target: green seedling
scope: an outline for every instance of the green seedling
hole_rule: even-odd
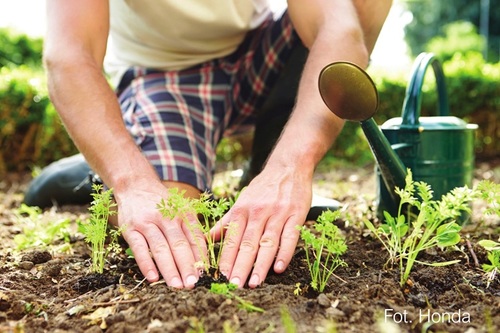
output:
[[[389,253],[389,263],[399,263],[400,275],[400,285],[404,286],[415,262],[433,266],[442,266],[456,263],[460,260],[435,263],[422,262],[417,260],[417,256],[423,251],[436,247],[444,248],[456,245],[460,240],[460,234],[461,226],[456,222],[464,212],[470,213],[470,201],[475,197],[475,192],[465,186],[456,188],[445,195],[438,201],[432,200],[432,191],[429,185],[424,182],[413,181],[411,172],[409,168],[404,189],[396,188],[396,193],[402,198],[396,218],[384,211],[385,222],[377,228],[368,220],[364,221],[365,225],[378,238]]]
[[[93,187],[94,193],[92,193],[93,200],[89,209],[90,213],[90,217],[87,221],[79,223],[79,231],[83,233],[85,237],[85,241],[91,245],[92,259],[91,272],[103,274],[104,268],[105,260],[110,253],[119,253],[121,249],[118,243],[118,238],[121,233],[122,229],[109,229],[109,242],[106,246],[106,241],[108,234],[108,218],[116,213],[116,204],[113,199],[112,194],[112,189],[104,190],[102,185],[94,184]]]
[[[189,320],[189,326],[191,326],[187,329],[186,333],[204,333],[206,332],[205,325],[203,319],[200,319],[196,317],[190,317]]]
[[[476,188],[478,197],[485,201],[489,207],[485,210],[485,214],[495,214],[500,217],[500,185],[492,182],[488,180],[483,180],[478,183]]]
[[[487,289],[491,282],[495,279],[496,275],[500,270],[500,243],[494,241],[488,240],[482,240],[477,243],[485,248],[487,252],[487,257],[491,264],[483,264],[482,269],[486,272],[487,280]]]
[[[337,226],[332,222],[340,217],[340,212],[327,210],[320,215],[311,230],[305,226],[299,227],[301,238],[304,242],[307,265],[311,276],[311,286],[315,291],[323,292],[327,284],[329,279],[338,267],[348,265],[339,257],[348,249],[344,239]]]
[[[15,211],[16,218],[23,227],[23,232],[14,236],[14,240],[17,250],[25,250],[23,249],[38,247],[45,248],[50,246],[62,238],[65,244],[69,244],[70,240],[70,235],[69,226],[71,222],[69,219],[61,219],[54,221],[45,221],[41,208],[29,206],[23,204]]]
[[[222,295],[230,299],[235,299],[238,303],[240,307],[248,312],[263,312],[265,310],[252,304],[252,302],[247,301],[242,298],[233,292],[238,288],[236,284],[228,283],[212,283],[210,290],[211,292],[217,294]]]
[[[219,221],[232,204],[232,203],[225,198],[221,198],[217,200],[211,198],[208,193],[203,193],[198,200],[194,200],[194,210],[202,217],[199,226],[206,237],[208,253],[208,260],[211,267],[218,269],[223,245],[223,236],[218,242],[219,250],[216,254],[216,241],[210,234],[210,229],[212,228],[214,221]]]
[[[185,191],[180,191],[176,188],[169,189],[167,200],[163,198],[157,207],[163,216],[171,220],[177,217],[182,219],[193,236],[197,231],[201,231],[204,235],[207,243],[208,255],[204,253],[202,245],[197,237],[193,237],[194,241],[202,259],[202,264],[205,272],[209,272],[211,267],[218,271],[220,256],[223,244],[223,236],[217,243],[210,233],[210,229],[212,228],[214,221],[219,221],[232,204],[232,201],[225,198],[217,200],[212,199],[208,193],[202,193],[198,199],[185,197]],[[192,219],[196,216],[199,216],[199,223],[190,223],[190,219]],[[216,250],[218,244],[219,250]]]
[[[288,307],[282,306],[280,309],[280,316],[282,325],[285,333],[296,333],[297,331],[297,326],[291,315],[289,310]]]

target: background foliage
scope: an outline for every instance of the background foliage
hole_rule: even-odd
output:
[[[413,19],[405,28],[405,39],[414,57],[426,50],[427,43],[433,38],[437,36],[443,36],[446,34],[447,24],[459,21],[466,21],[474,25],[477,31],[480,31],[481,23],[481,8],[489,1],[488,34],[488,53],[487,60],[491,62],[496,62],[500,60],[500,0],[490,0],[486,1],[482,0],[403,0],[405,7],[412,13]]]
[[[41,56],[43,45],[43,40],[40,38],[32,38],[24,34],[15,32],[7,28],[0,28],[0,67],[13,67],[23,65],[31,67],[41,67]]]
[[[0,170],[0,176],[8,171],[25,171],[36,165],[41,166],[45,165],[56,159],[73,154],[76,150],[59,120],[58,116],[49,100],[46,85],[45,75],[41,65],[41,57],[43,41],[41,38],[31,38],[24,34],[19,34],[7,29],[0,29]]]

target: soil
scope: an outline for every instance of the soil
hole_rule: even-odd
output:
[[[0,332],[244,332],[498,332],[500,328],[500,281],[498,276],[488,285],[480,265],[487,262],[486,253],[476,242],[481,239],[498,240],[500,233],[500,217],[483,214],[484,207],[480,202],[473,205],[472,223],[465,225],[461,233],[462,242],[453,250],[424,253],[421,259],[433,262],[458,259],[459,263],[451,266],[433,267],[416,264],[406,285],[400,288],[398,269],[386,266],[388,255],[381,245],[364,227],[362,221],[365,217],[378,224],[375,212],[375,180],[372,166],[360,168],[339,166],[316,174],[314,187],[315,193],[341,201],[349,218],[336,222],[346,236],[348,249],[343,258],[348,265],[336,270],[325,291],[319,294],[306,289],[310,281],[302,247],[300,243],[288,269],[281,275],[271,273],[261,287],[254,289],[243,288],[235,291],[236,295],[265,311],[250,312],[240,307],[238,300],[213,293],[203,286],[190,290],[177,290],[167,287],[164,282],[148,283],[144,281],[134,261],[123,254],[109,258],[103,275],[89,274],[90,251],[76,227],[76,222],[88,216],[86,206],[64,206],[44,211],[38,223],[45,226],[68,218],[70,222],[69,246],[62,240],[55,240],[49,245],[17,250],[13,240],[29,224],[17,212],[22,200],[22,194],[29,181],[29,175],[9,174],[0,184]],[[500,165],[498,161],[477,162],[474,180],[489,179],[498,183],[500,179]],[[218,181],[230,180],[234,173],[218,173]]]

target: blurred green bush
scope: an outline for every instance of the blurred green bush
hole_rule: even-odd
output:
[[[17,32],[8,28],[0,28],[0,67],[13,67],[23,65],[33,67],[41,67],[41,57],[43,46],[43,39],[30,37],[25,34]]]
[[[77,152],[60,121],[58,116],[49,100],[46,88],[45,75],[41,70],[24,66],[20,66],[15,68],[5,67],[0,68],[0,175],[8,171],[24,171],[34,166],[44,166],[52,161]]]
[[[43,38],[34,38],[7,28],[0,28],[0,170],[0,176],[9,171],[25,171],[35,166],[43,166],[57,159],[75,153],[76,149],[65,131],[53,106],[49,101],[45,76],[42,65]]]

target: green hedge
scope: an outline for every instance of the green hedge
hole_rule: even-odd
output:
[[[0,174],[10,171],[25,171],[35,165],[42,166],[52,161],[77,152],[59,120],[58,116],[49,100],[46,88],[45,76],[42,71],[22,66],[13,68],[5,67],[0,68],[0,144],[2,148],[0,152]]]
[[[43,45],[43,38],[34,38],[22,33],[19,33],[8,28],[0,28],[0,67],[15,67],[23,65],[33,67],[41,67],[41,57]]]

